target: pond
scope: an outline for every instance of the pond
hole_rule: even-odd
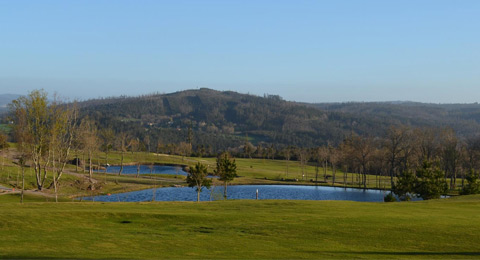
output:
[[[175,174],[186,176],[187,172],[183,171],[182,167],[180,166],[173,166],[155,165],[149,166],[151,165],[140,165],[140,169],[139,173],[142,174],[166,174],[177,175]],[[135,165],[125,165],[123,168],[122,174],[137,174],[137,166]],[[106,168],[106,172],[109,173],[118,173],[120,170],[120,166],[109,166],[107,167]],[[99,172],[104,172],[104,170],[99,170],[101,171],[96,171]]]
[[[259,193],[259,199],[307,200],[343,200],[369,202],[383,202],[384,191],[376,190],[368,190],[349,188],[318,186],[284,185],[237,185],[235,186],[228,186],[228,199],[255,199],[257,188]],[[197,196],[194,188],[184,187],[170,187],[168,188],[161,188],[144,190],[117,194],[113,194],[110,196],[105,195],[93,197],[95,201],[116,202],[120,201],[132,202],[151,201],[155,195],[155,201],[196,201]],[[218,200],[223,199],[223,186],[217,186],[210,190],[204,189],[201,194],[201,201]],[[92,200],[92,197],[85,197],[84,200]]]

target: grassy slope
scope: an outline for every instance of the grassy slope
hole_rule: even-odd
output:
[[[311,179],[315,180],[315,167],[313,164],[305,166],[305,177],[302,182],[302,177],[300,164],[297,160],[288,162],[288,175],[286,171],[287,162],[282,160],[250,159],[236,158],[237,166],[237,174],[242,177],[236,179],[232,184],[245,184],[250,183],[254,184],[271,183],[274,181],[281,181],[282,178],[289,179],[297,179],[300,181],[296,184],[312,184]],[[127,163],[132,163],[135,161],[140,161],[146,163],[161,163],[187,165],[192,166],[198,162],[208,165],[209,172],[212,172],[215,167],[215,158],[209,158],[187,157],[183,158],[179,156],[161,154],[157,155],[152,153],[143,153],[133,154],[127,153],[124,162]],[[357,174],[347,173],[347,186],[359,187],[356,180]],[[109,155],[109,163],[113,165],[120,165],[120,153],[114,152]],[[375,175],[367,175],[368,185],[371,189],[375,187]],[[382,181],[380,188],[384,187],[389,188],[391,180],[387,177],[381,177]],[[343,172],[337,169],[336,178],[336,182],[343,182]],[[323,168],[319,167],[318,180],[323,182]],[[331,177],[327,178],[330,185],[333,178],[331,178],[332,172],[329,168],[326,173]],[[100,162],[104,163],[104,155],[100,154]],[[352,186],[352,176],[354,184]]]
[[[223,201],[203,203],[175,202],[149,203],[33,203],[20,204],[11,202],[0,203],[0,257],[9,258],[210,258],[360,258],[476,258],[480,257],[480,195],[434,201],[399,203],[364,203],[340,201]],[[13,202],[18,200],[9,194]]]

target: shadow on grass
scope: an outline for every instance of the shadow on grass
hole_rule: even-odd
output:
[[[365,255],[372,255],[372,256],[376,255],[397,256],[480,256],[480,252],[420,252],[422,251],[416,252],[404,252],[370,251],[357,252],[353,251],[330,251],[326,253],[339,254],[344,254]]]

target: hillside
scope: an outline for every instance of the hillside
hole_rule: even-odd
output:
[[[348,103],[332,103],[314,104],[313,106],[326,111],[335,112],[346,113],[358,118],[375,118],[380,121],[385,122],[389,122],[394,125],[400,124],[418,127],[424,126],[429,127],[452,127],[457,133],[457,134],[464,137],[474,135],[479,132],[480,118],[480,106],[478,103],[470,104],[435,104],[412,102],[371,102],[367,103],[353,102]]]
[[[269,96],[261,97],[233,92],[221,92],[208,89],[202,89],[178,92],[170,94],[86,101],[81,104],[84,113],[98,120],[103,127],[109,125],[117,129],[127,129],[143,136],[146,131],[155,139],[160,138],[163,143],[186,141],[190,126],[195,133],[194,144],[199,145],[213,144],[215,150],[243,145],[246,134],[254,144],[261,142],[269,144],[308,146],[322,145],[328,142],[337,143],[353,130],[360,134],[366,134],[371,132],[372,126],[379,124],[376,119],[359,120],[346,113],[330,112],[298,103],[284,101],[279,96]],[[376,129],[373,134],[381,134],[382,129]]]
[[[480,131],[480,105],[476,104],[441,105],[406,102],[402,103],[349,103],[327,104],[308,104],[284,101],[278,96],[267,95],[262,97],[228,91],[224,92],[206,89],[184,91],[168,94],[155,94],[136,97],[125,97],[91,100],[80,103],[83,113],[97,120],[101,127],[111,127],[119,131],[126,131],[143,140],[148,134],[151,143],[171,144],[187,141],[189,128],[194,132],[193,145],[207,147],[215,151],[244,145],[246,134],[252,144],[258,144],[282,146],[293,145],[310,147],[326,144],[338,144],[346,136],[353,132],[361,135],[382,136],[390,126],[403,124],[415,127],[425,126],[430,127],[452,127],[462,136],[470,136]]]

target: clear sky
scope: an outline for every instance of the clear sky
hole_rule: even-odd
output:
[[[0,0],[0,93],[24,94],[33,89],[40,88],[71,98],[89,98],[103,96],[136,95],[157,92],[164,93],[201,87],[255,94],[277,94],[288,100],[314,102],[407,100],[438,103],[471,102],[480,101],[480,0],[391,0],[310,0],[271,0],[228,0],[214,1],[200,0],[182,1],[142,0],[42,1]]]

